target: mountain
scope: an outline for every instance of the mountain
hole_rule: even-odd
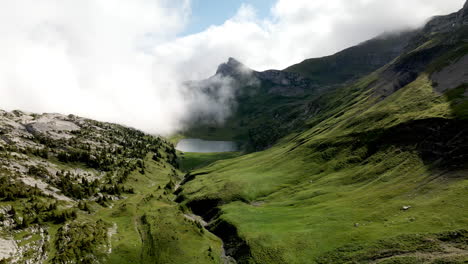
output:
[[[382,35],[327,57],[310,59],[282,70],[254,71],[232,57],[227,62],[220,65],[214,76],[206,80],[197,83],[190,88],[204,90],[209,98],[220,98],[220,94],[225,94],[227,90],[212,85],[213,81],[222,79],[229,80],[229,89],[233,94],[228,101],[220,103],[227,106],[223,113],[227,113],[227,118],[221,122],[204,112],[194,111],[187,123],[187,128],[180,133],[186,136],[209,139],[230,139],[240,142],[246,151],[256,151],[265,149],[271,146],[281,138],[293,132],[301,131],[309,127],[313,119],[318,121],[327,117],[320,113],[331,113],[323,108],[329,107],[330,97],[334,93],[339,93],[341,87],[351,85],[361,78],[378,70],[380,75],[378,92],[380,97],[386,97],[413,81],[433,59],[440,58],[442,54],[447,54],[449,49],[458,49],[459,54],[467,51],[462,43],[466,29],[466,6],[458,12],[445,16],[434,17],[422,29]],[[458,76],[446,78],[447,73],[434,74],[435,82],[441,84],[440,89],[444,89],[445,82],[440,79],[464,81],[463,71],[459,69]],[[423,49],[416,51],[417,47],[423,47],[424,43],[428,44]],[[440,42],[430,43],[433,39]],[[394,59],[398,61],[389,65]],[[455,68],[462,69],[459,64]]]
[[[180,182],[182,174],[178,169],[177,156],[173,145],[163,138],[152,136],[131,128],[92,120],[71,115],[26,113],[21,111],[0,112],[0,263],[136,263],[188,263],[193,260],[202,263],[217,263],[221,248],[218,240],[188,219],[173,200],[172,190],[175,182]]]
[[[169,140],[120,125],[69,115],[0,110],[0,263],[332,263],[468,263],[468,70],[468,2],[459,12],[431,19],[423,28],[414,31],[378,37],[328,57],[307,60],[284,70],[254,71],[232,57],[219,66],[215,75],[205,80],[185,83],[188,97],[195,90],[211,103],[228,107],[232,112],[224,122],[204,108],[196,109],[181,136],[244,142],[243,151],[230,153],[181,153]]]
[[[285,119],[299,109],[299,105],[303,104],[307,99],[320,93],[320,87],[316,86],[307,78],[303,77],[299,74],[275,70],[270,70],[262,72],[254,71],[233,58],[229,58],[227,62],[220,65],[217,70],[215,75],[205,80],[186,83],[188,93],[194,90],[199,91],[192,94],[205,94],[209,101],[220,106],[228,115],[220,121],[217,114],[202,108],[197,110],[196,105],[186,124],[186,129],[182,132],[185,136],[209,139],[233,139],[242,143],[245,148],[257,150],[267,147],[273,140],[264,143],[251,137],[252,131],[256,129],[264,130],[263,126],[270,126],[275,122]],[[282,126],[278,125],[277,138],[284,135]],[[298,126],[297,124],[289,123],[287,129]]]
[[[413,30],[404,32],[389,34],[384,34],[375,38],[327,57],[309,59],[295,65],[288,67],[283,71],[298,73],[315,81],[317,85],[326,86],[340,84],[348,81],[352,81],[372,72],[388,63],[400,55],[405,49],[409,41],[416,34]]]
[[[272,128],[282,127],[281,122],[303,124],[276,137],[274,130],[264,127],[265,142],[272,142],[265,150],[217,162],[191,172],[177,192],[177,200],[208,222],[207,228],[223,240],[227,254],[241,263],[466,263],[468,259],[467,191],[468,187],[468,39],[467,3],[462,10],[453,14],[433,18],[426,26],[414,32],[397,55],[379,69],[371,70],[356,80],[347,68],[337,70],[337,88],[321,90],[320,95],[300,99],[291,97],[288,103],[298,114],[275,124]],[[324,85],[334,84],[336,79],[319,76],[332,68],[333,62],[345,56],[341,54],[326,58],[309,60],[287,69],[303,75],[312,83],[319,81]],[[251,104],[251,110],[277,107],[273,101],[264,101],[268,106]],[[343,51],[348,54],[361,50],[360,46]],[[350,65],[352,60],[341,59],[339,65]],[[260,123],[278,116],[264,117]],[[238,108],[242,110],[244,101],[240,100]],[[372,64],[365,55],[362,60]],[[244,118],[235,111],[236,118]],[[222,71],[232,76],[232,71]]]
[[[349,81],[356,80],[363,76],[372,72],[385,65],[403,53],[408,43],[417,33],[416,30],[396,33],[384,34],[375,38],[327,57],[306,60],[301,63],[291,66],[283,70],[269,70],[261,72],[254,71],[235,59],[230,57],[227,62],[220,65],[216,71],[216,75],[230,77],[241,82],[246,79],[253,78],[261,82],[268,82],[274,85],[268,92],[285,96],[302,95],[313,90],[322,89],[335,85],[339,85]]]
[[[309,119],[310,111],[314,112],[319,109],[310,110],[307,105],[312,101],[346,84],[378,69],[393,60],[403,52],[410,39],[417,33],[413,32],[403,32],[396,34],[388,34],[365,42],[355,47],[350,48],[331,56],[317,59],[307,60],[300,64],[292,66],[284,70],[269,70],[261,72],[253,70],[233,58],[229,58],[227,62],[220,65],[217,70],[215,75],[203,81],[188,83],[189,88],[200,90],[215,101],[226,93],[226,86],[219,80],[228,80],[229,89],[233,91],[233,95],[229,102],[231,112],[226,122],[216,122],[210,113],[206,113],[202,111],[194,111],[187,123],[187,129],[181,133],[188,137],[196,137],[208,139],[232,139],[243,143],[246,150],[262,150],[272,145],[280,138],[293,131],[304,128],[304,120]],[[263,133],[268,130],[267,136]]]
[[[438,16],[431,19],[425,26],[423,30],[425,34],[437,33],[452,32],[457,29],[463,28],[464,26],[468,25],[468,7],[466,2],[464,7],[459,11],[449,15],[445,16]]]

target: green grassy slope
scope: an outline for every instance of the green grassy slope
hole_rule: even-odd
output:
[[[242,154],[239,152],[234,152],[212,153],[193,153],[188,152],[184,153],[179,153],[179,162],[181,171],[188,171],[207,166],[219,160],[223,160],[237,157]]]
[[[11,256],[0,255],[0,263],[223,263],[221,240],[203,228],[200,222],[183,207],[173,201],[175,184],[181,181],[183,173],[179,170],[175,147],[163,138],[149,135],[127,127],[70,116],[43,114],[42,118],[58,118],[50,124],[73,122],[80,125],[76,131],[61,131],[60,135],[73,132],[73,137],[52,138],[49,133],[29,134],[22,125],[11,126],[17,122],[34,118],[34,114],[28,114],[18,111],[0,113],[0,243],[3,250],[12,252]],[[61,127],[51,125],[52,130]],[[30,127],[36,123],[27,123]]]
[[[97,210],[91,217],[94,219],[102,219],[111,225],[115,224],[116,230],[110,241],[112,250],[107,259],[107,263],[221,263],[221,242],[217,237],[206,231],[195,222],[185,217],[183,212],[173,200],[172,190],[165,187],[170,180],[174,181],[171,169],[155,162],[148,157],[144,176],[137,171],[130,175],[127,185],[135,189],[135,194],[130,195],[124,200],[114,202],[112,208],[105,208]],[[82,218],[89,218],[90,216],[84,214]]]
[[[195,212],[209,218],[214,216],[213,207],[219,207],[218,221],[229,223],[237,229],[237,235],[249,245],[249,251],[243,253],[241,263],[371,263],[429,263],[436,260],[442,263],[461,263],[468,260],[465,231],[468,227],[468,188],[466,103],[468,86],[464,85],[442,94],[436,92],[430,79],[431,69],[440,64],[442,60],[430,60],[414,80],[389,96],[381,97],[377,88],[385,69],[371,75],[350,86],[322,98],[322,112],[306,121],[309,127],[307,131],[290,135],[268,150],[216,163],[193,172],[197,177],[184,185],[180,197]],[[434,44],[444,46],[444,54],[438,58],[452,58],[446,64],[455,63],[463,54],[453,57],[455,51],[442,42]],[[412,206],[405,211],[403,206]]]
[[[124,187],[133,188],[134,193],[125,195],[125,199],[113,201],[108,201],[105,207],[93,202],[87,202],[88,211],[79,211],[76,219],[68,222],[69,226],[74,228],[66,229],[60,235],[61,225],[51,226],[49,232],[53,238],[53,243],[57,245],[51,248],[50,255],[46,263],[59,263],[65,259],[73,263],[102,263],[122,264],[127,263],[221,263],[221,241],[195,221],[184,215],[184,210],[177,203],[173,202],[172,187],[167,187],[167,183],[177,181],[178,176],[174,174],[174,169],[163,162],[155,162],[149,154],[145,160],[146,165],[143,173],[139,171],[133,171],[126,182]]]

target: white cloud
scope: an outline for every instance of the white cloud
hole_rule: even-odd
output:
[[[278,0],[271,10],[272,16],[268,19],[260,20],[255,16],[255,12],[251,6],[243,5],[235,16],[221,25],[211,27],[200,33],[175,40],[156,47],[156,55],[163,60],[169,60],[183,68],[186,67],[191,69],[189,76],[193,78],[203,78],[213,73],[219,63],[224,61],[230,56],[238,59],[254,69],[263,70],[272,68],[281,69],[308,58],[328,55],[376,36],[386,31],[392,31],[421,26],[430,16],[441,15],[460,10],[465,0],[395,0],[391,1],[383,0]],[[172,60],[175,54],[182,54],[176,60]]]
[[[272,9],[271,18],[263,20],[258,18],[252,6],[242,5],[236,15],[221,25],[208,27],[204,32],[180,38],[176,37],[189,21],[191,0],[6,0],[0,3],[0,109],[21,109],[39,112],[57,112],[78,114],[97,119],[122,123],[152,132],[169,133],[181,127],[181,123],[190,111],[195,108],[213,112],[222,111],[221,117],[226,115],[225,102],[232,96],[231,92],[223,90],[226,97],[218,102],[211,102],[199,94],[184,95],[180,83],[185,80],[206,78],[214,73],[218,64],[230,57],[235,57],[256,69],[282,68],[310,57],[326,55],[370,38],[382,32],[421,25],[429,16],[450,13],[462,7],[464,0],[353,0],[278,0]],[[214,103],[214,107],[206,107],[207,102]]]
[[[179,96],[177,87],[167,79],[168,75],[158,78],[161,69],[154,68],[154,56],[149,52],[156,45],[174,37],[182,29],[189,15],[189,4],[188,0],[164,1],[141,0],[137,1],[121,0],[14,0],[0,3],[0,108],[12,109],[16,108],[34,111],[52,111],[77,114],[132,125],[148,131],[166,133],[178,126],[179,118],[185,110],[178,100]]]

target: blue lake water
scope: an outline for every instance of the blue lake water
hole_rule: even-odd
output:
[[[229,141],[210,141],[199,139],[181,139],[176,146],[176,149],[180,151],[187,152],[211,153],[216,152],[231,152],[239,150],[238,146],[235,142]]]

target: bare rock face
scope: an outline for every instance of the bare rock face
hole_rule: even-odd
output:
[[[380,75],[380,80],[374,84],[376,93],[380,96],[387,97],[415,80],[426,68],[433,60],[437,58],[445,52],[444,46],[438,46],[432,47],[407,54],[401,57],[394,63],[385,69]]]
[[[435,65],[437,59],[451,51],[456,46],[462,48],[464,44],[468,41],[466,31],[468,24],[468,1],[460,11],[444,16],[435,17],[426,24],[409,43],[407,51],[394,62],[380,73],[380,78],[374,85],[377,96],[384,98],[392,94],[415,80],[424,71],[429,70],[435,90],[442,93],[446,91],[457,87],[467,82],[468,78],[466,70],[468,61],[468,57],[461,52],[457,57],[451,58],[443,68],[433,72],[427,67]],[[442,36],[435,42],[434,35]],[[428,40],[434,40],[430,44]]]
[[[463,14],[463,18],[464,20],[468,19],[468,1],[466,1],[462,10]]]
[[[18,248],[16,241],[12,239],[6,239],[0,238],[0,259],[6,259],[16,255]]]
[[[264,82],[270,86],[269,91],[270,94],[276,94],[284,96],[296,96],[303,95],[306,91],[308,89],[312,87],[312,82],[310,79],[303,77],[297,73],[275,70],[269,70],[261,72],[255,71],[249,68],[234,58],[229,58],[227,62],[220,65],[218,68],[215,76],[227,77],[233,79],[238,85],[236,86],[257,86]]]
[[[283,95],[284,96],[298,96],[304,94],[306,90],[312,87],[312,82],[310,79],[303,77],[297,73],[288,72],[276,70],[268,70],[263,72],[255,72],[255,76],[260,80],[264,82],[268,82],[274,85],[270,89],[270,93]]]
[[[19,145],[33,145],[33,142],[20,139],[32,139],[34,136],[41,135],[55,139],[61,139],[63,138],[68,139],[73,137],[72,131],[79,131],[81,127],[71,121],[67,116],[58,114],[45,114],[39,115],[15,110],[11,113],[3,111],[0,114],[0,131],[3,131],[4,136],[1,138],[8,143],[16,143]]]
[[[44,114],[37,120],[28,124],[26,124],[26,128],[30,133],[35,134],[41,134],[50,136],[56,139],[65,138],[69,138],[74,137],[68,133],[74,131],[80,130],[80,127],[74,123],[66,120],[65,116],[57,114]]]
[[[464,56],[452,64],[433,74],[432,74],[431,78],[434,84],[435,90],[441,93],[451,89],[456,88],[463,84],[468,83],[468,55]]]
[[[449,32],[457,29],[463,26],[468,25],[468,0],[464,6],[461,10],[455,13],[445,16],[438,16],[429,21],[424,28],[425,33],[438,33]]]
[[[244,75],[250,75],[253,71],[237,60],[231,57],[230,57],[227,62],[222,64],[218,66],[218,68],[216,72],[216,75],[230,76],[234,77],[238,77]]]

